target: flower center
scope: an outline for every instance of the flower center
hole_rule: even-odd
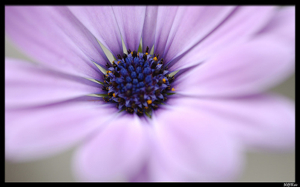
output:
[[[103,90],[108,91],[108,96],[102,98],[107,102],[116,103],[117,108],[121,111],[124,110],[131,114],[135,113],[140,116],[152,110],[156,110],[167,98],[170,93],[167,92],[176,90],[170,86],[175,77],[170,77],[166,67],[163,64],[163,58],[159,59],[159,55],[152,56],[148,53],[149,49],[148,46],[144,54],[134,51],[128,50],[128,55],[124,53],[123,56],[117,54],[118,60],[113,62],[112,65],[107,63],[108,70],[104,77],[104,83]]]

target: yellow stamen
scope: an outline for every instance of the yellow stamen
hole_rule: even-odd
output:
[[[137,56],[139,56],[139,52],[138,51]]]
[[[121,61],[116,62],[119,64],[120,62]]]
[[[147,100],[147,104],[148,102],[149,106],[152,102],[152,100]]]
[[[147,51],[145,54],[148,55]]]
[[[145,109],[148,109],[148,107],[145,107]]]
[[[162,82],[166,83],[166,79],[165,78],[161,80],[164,81]]]
[[[112,73],[111,71],[107,71],[107,74]]]
[[[133,55],[133,51],[132,50],[131,55]]]
[[[175,88],[172,88],[172,91],[175,91]]]
[[[115,93],[113,93],[113,97],[116,97]]]
[[[158,60],[157,57],[154,57],[153,60],[156,61]]]

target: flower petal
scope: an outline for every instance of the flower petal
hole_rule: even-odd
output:
[[[182,108],[179,107],[172,107],[171,109],[158,111],[156,116],[154,116],[154,131],[156,143],[155,149],[151,153],[150,176],[152,181],[176,181],[180,182],[189,181],[226,181],[231,180],[237,175],[241,165],[241,160],[237,143],[233,138],[229,137],[222,127],[215,126],[217,122],[210,115],[208,116],[187,108],[188,107]]]
[[[294,6],[292,7],[284,7],[279,9],[275,15],[264,28],[260,30],[257,36],[265,36],[263,35],[272,36],[283,43],[280,44],[285,45],[292,50],[295,50],[295,8]]]
[[[145,51],[147,46],[151,49],[154,44],[155,34],[156,24],[157,18],[158,6],[147,6],[146,9],[145,19],[143,28],[142,37],[142,47],[143,51]]]
[[[97,130],[116,112],[115,108],[104,107],[94,102],[70,102],[62,104],[28,109],[6,110],[5,115],[5,152],[6,158],[15,161],[26,161],[41,158],[55,154],[68,148]]]
[[[170,61],[192,47],[192,46],[198,42],[206,36],[211,32],[233,11],[234,7],[230,6],[189,6],[185,7],[179,7],[177,13],[184,12],[183,17],[176,17],[173,22],[172,28],[170,32],[163,56],[167,63]]]
[[[94,35],[116,58],[117,54],[122,54],[123,51],[122,46],[122,42],[120,34],[118,27],[118,25],[114,16],[113,9],[109,6],[70,6],[69,8],[74,15],[80,20],[82,24],[86,26],[93,35]]]
[[[293,72],[294,68],[294,53],[279,41],[274,39],[274,37],[262,36],[264,37],[258,37],[244,44],[229,48],[223,51],[215,57],[202,64],[201,64],[192,71],[177,80],[177,86],[175,86],[176,91],[183,94],[199,96],[237,96],[257,93],[266,89],[281,81]]]
[[[173,25],[174,20],[177,15],[178,18],[176,19],[180,19],[182,17],[183,11],[177,13],[178,7],[176,6],[159,6],[158,9],[157,15],[157,19],[155,33],[154,52],[154,54],[160,54],[160,55],[164,54],[164,52],[168,38],[171,33],[171,29]]]
[[[45,7],[37,6],[5,6],[5,26],[6,32],[15,44],[36,60],[61,71],[88,77],[96,77],[99,73],[99,71],[86,55],[80,49],[72,40],[74,37],[69,38],[57,24],[50,15],[54,13],[52,7],[44,6]],[[86,43],[83,48],[87,47],[86,50],[95,48],[92,42],[88,44],[91,40],[91,39],[87,32],[83,33],[79,25],[75,26],[71,24],[68,24],[69,27],[71,25],[80,30],[73,31],[72,35],[82,37],[79,43],[83,43],[86,37]]]
[[[93,93],[97,93],[101,92],[100,85],[84,79],[82,78],[64,74],[50,70],[32,63],[16,59],[6,58],[5,63],[5,108],[30,106],[42,104],[50,104],[50,103],[62,101],[82,96]]]
[[[105,65],[108,60],[106,56],[100,46],[100,45],[95,37],[70,11],[67,7],[57,6],[53,7],[51,7],[52,11],[51,9],[50,15],[52,19],[54,19],[55,23],[68,35],[77,47],[81,49],[83,53],[89,57],[90,61],[96,62],[96,63],[100,64],[105,67]]]
[[[192,66],[201,62],[208,58],[216,56],[222,50],[234,45],[238,45],[246,41],[251,37],[258,31],[267,24],[267,22],[271,19],[275,12],[275,7],[265,6],[243,6],[235,9],[228,18],[221,23],[215,30],[205,37],[193,47],[180,55],[169,63],[168,67],[169,66],[171,71]]]
[[[180,107],[184,110],[189,110],[194,111],[200,115],[207,116],[219,121],[216,125],[220,128],[224,129],[231,134],[231,137],[242,143],[252,149],[269,150],[289,150],[294,148],[295,142],[295,105],[289,100],[280,96],[264,94],[266,95],[256,95],[247,97],[226,99],[194,98],[184,98],[175,100],[170,103],[168,103],[174,107]]]
[[[146,147],[145,142],[145,135],[143,126],[139,121],[136,116],[134,117],[130,115],[126,115],[116,119],[110,124],[99,134],[89,142],[86,144],[77,152],[73,161],[75,174],[82,181],[120,181],[128,180],[140,170],[142,160],[144,160]]]
[[[124,42],[127,49],[133,50],[137,51],[138,49],[142,34],[145,17],[146,9],[146,7],[142,6],[113,6],[113,11],[116,19]]]

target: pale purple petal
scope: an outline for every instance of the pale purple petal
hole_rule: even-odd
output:
[[[138,49],[142,34],[145,17],[146,9],[146,7],[142,6],[113,6],[113,11],[118,24],[119,29],[123,39],[125,45],[127,49],[133,50],[137,51]]]
[[[155,32],[154,52],[154,54],[158,53],[158,54],[162,55],[164,52],[167,41],[171,31],[172,25],[173,27],[173,22],[176,16],[178,17],[177,19],[181,18],[183,13],[182,11],[178,13],[177,12],[178,7],[176,6],[159,6],[158,9],[157,16],[157,20]]]
[[[295,106],[293,102],[288,99],[274,95],[254,95],[254,96],[226,99],[202,98],[184,98],[173,100],[169,103],[173,106],[179,107],[183,109],[195,111],[200,115],[207,116],[220,121],[216,124],[219,128],[226,129],[226,133],[230,133],[230,136],[243,144],[248,148],[264,150],[289,150],[294,149],[295,141]]]
[[[50,7],[46,6],[5,6],[5,27],[6,33],[12,40],[19,47],[34,59],[60,71],[88,77],[94,77],[98,75],[99,71],[86,55],[78,47],[70,37],[66,35],[63,31],[50,16],[53,12]],[[86,33],[82,33],[82,31],[78,30],[71,33],[81,37],[87,37]],[[92,43],[90,45],[86,43],[85,47],[93,48]],[[85,39],[81,38],[81,43]],[[87,38],[87,43],[90,41]]]
[[[262,30],[261,29],[257,35],[258,37],[261,36],[267,36],[276,38],[276,40],[280,40],[281,43],[282,41],[282,45],[285,45],[292,50],[295,50],[295,7],[281,7],[283,8],[279,8],[279,9],[274,16],[265,27]]]
[[[136,173],[131,179],[130,178],[128,182],[154,182],[152,181],[151,181],[149,177],[149,173],[147,165],[149,164],[148,159],[147,160],[146,158],[145,163],[137,173],[136,171]],[[146,155],[149,156],[149,154]]]
[[[96,38],[97,38],[116,58],[117,54],[122,54],[123,51],[122,46],[122,42],[121,37],[115,17],[112,9],[111,6],[70,6],[69,8],[73,14],[77,17]]]
[[[180,182],[189,181],[229,181],[235,178],[241,168],[242,164],[240,156],[240,149],[238,143],[225,132],[223,128],[216,125],[218,121],[211,117],[211,115],[202,114],[190,108],[178,106],[167,109],[161,110],[153,117],[154,123],[153,129],[155,136],[154,141],[156,146],[152,147],[150,164],[150,177],[151,181],[176,181]]]
[[[100,84],[97,84],[79,77],[72,76],[63,74],[53,71],[44,68],[38,65],[24,61],[10,58],[6,58],[5,63],[5,104],[6,108],[26,106],[31,106],[41,104],[47,104],[66,100],[82,96],[93,93],[97,93],[101,92]]]
[[[98,131],[112,116],[116,112],[116,108],[102,107],[100,102],[87,101],[85,102],[72,102],[44,107],[10,110],[6,110],[5,115],[5,154],[6,158],[12,161],[26,161],[41,158],[55,154],[72,146],[92,134]]]
[[[58,26],[61,29],[65,32],[67,36],[69,36],[76,46],[81,49],[84,54],[87,55],[90,60],[91,61],[95,62],[104,66],[108,60],[106,56],[100,46],[100,45],[95,37],[70,11],[67,7],[57,6],[53,7],[49,7],[50,15],[51,17]]]
[[[144,128],[137,116],[127,115],[123,116],[120,116],[109,124],[106,127],[100,134],[98,134],[88,142],[82,148],[78,150],[73,161],[75,175],[82,181],[92,181],[96,182],[103,181],[127,181],[139,171],[145,158],[145,154],[147,149]]]
[[[173,60],[169,65],[171,71],[176,70],[194,65],[200,63],[205,60],[212,57],[217,56],[219,52],[234,45],[238,45],[248,40],[259,30],[266,25],[275,13],[275,7],[263,6],[242,6],[233,11],[231,15],[211,33],[192,48]]]
[[[161,54],[167,62],[171,61],[173,59],[183,53],[206,36],[211,32],[233,11],[234,7],[230,6],[188,6],[186,7],[179,7],[178,14],[182,11],[184,12],[183,16],[179,18],[174,19],[172,28],[166,44],[164,54]],[[176,25],[176,27],[173,26]]]
[[[144,23],[142,35],[142,50],[145,51],[147,46],[149,47],[149,52],[154,44],[155,34],[156,25],[157,19],[158,6],[147,6],[146,9],[146,11]]]
[[[223,50],[220,54],[195,68],[185,76],[178,79],[175,88],[178,93],[197,96],[233,96],[242,95],[260,92],[276,84],[281,81],[293,72],[295,64],[294,63],[294,56],[293,52],[279,41],[273,39],[275,38],[265,36],[263,37],[259,37],[241,45]]]

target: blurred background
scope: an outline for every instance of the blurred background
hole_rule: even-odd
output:
[[[72,177],[71,166],[71,162],[73,151],[77,148],[73,148],[58,155],[45,159],[23,163],[12,163],[5,160],[5,181],[8,182],[70,182],[77,181]],[[243,172],[237,182],[295,182],[295,152],[281,153],[252,152],[247,154],[246,152],[245,167]],[[281,84],[269,91],[271,92],[275,92],[295,100],[295,74],[294,74]],[[5,40],[5,56],[23,59],[31,61],[30,59],[14,47],[7,37]]]

